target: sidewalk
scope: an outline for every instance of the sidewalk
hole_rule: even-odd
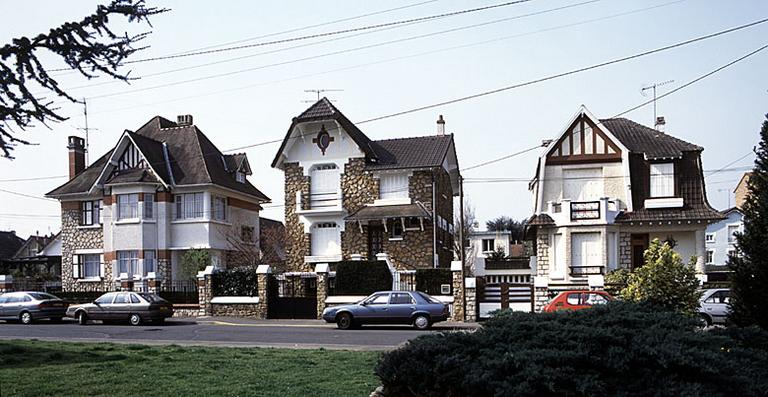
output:
[[[292,319],[260,319],[232,317],[203,316],[205,317],[188,318],[201,324],[224,325],[256,326],[265,327],[319,327],[336,328],[335,324],[326,322],[322,320],[302,319],[290,320]],[[481,326],[477,323],[447,322],[440,322],[433,325],[432,330],[453,330],[476,329]],[[377,324],[369,326],[382,327],[395,327],[402,328],[409,326],[401,324],[399,325]]]

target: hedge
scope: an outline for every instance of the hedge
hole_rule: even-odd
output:
[[[433,268],[429,269],[417,269],[415,274],[416,282],[416,290],[424,292],[430,295],[442,295],[441,285],[448,284],[451,288],[448,294],[452,294],[452,272],[448,269],[442,268]]]
[[[391,290],[392,286],[392,275],[386,263],[382,261],[343,261],[336,264],[335,289],[335,295],[368,295],[377,291],[382,291]]]
[[[249,266],[247,267],[238,267],[217,271],[212,274],[212,288],[213,296],[258,296],[258,279],[256,271],[256,267]]]
[[[614,302],[605,306],[582,311],[538,314],[514,312],[505,312],[487,322],[476,332],[449,332],[422,336],[407,343],[404,347],[384,354],[375,369],[387,396],[509,396],[562,395],[575,396],[598,395],[649,396],[657,395],[744,396],[764,395],[768,387],[768,333],[757,328],[745,329],[732,328],[703,331],[696,326],[696,320],[675,312],[659,312],[656,308],[621,302]]]

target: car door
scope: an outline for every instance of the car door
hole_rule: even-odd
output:
[[[2,294],[4,295],[0,295],[0,318],[4,318],[6,314],[5,313],[5,308],[8,298],[7,294]]]
[[[130,293],[125,292],[123,293],[118,293],[115,298],[113,302],[109,311],[109,318],[116,320],[126,320],[129,318],[131,306],[130,301]]]
[[[22,307],[24,295],[17,293],[8,296],[3,312],[3,316],[7,318],[18,318]]]
[[[357,317],[363,321],[369,323],[379,323],[385,321],[388,311],[389,293],[383,293],[379,294],[376,294],[365,301]]]
[[[714,323],[724,323],[728,313],[729,297],[729,291],[725,290],[721,290],[712,294],[707,300],[707,304],[705,307],[706,312],[711,316]]]
[[[416,304],[410,294],[405,292],[398,292],[390,294],[390,298],[388,310],[388,316],[392,321],[400,323],[408,323],[412,314],[416,309]]]
[[[98,298],[94,303],[88,310],[88,315],[91,319],[98,320],[107,320],[111,319],[109,314],[111,310],[112,303],[116,295],[115,293],[107,293]]]

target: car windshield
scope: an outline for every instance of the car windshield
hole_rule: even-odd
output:
[[[140,293],[139,295],[144,299],[149,302],[152,303],[166,303],[167,301],[158,295],[157,294],[145,293]]]
[[[53,295],[45,293],[36,292],[28,293],[28,295],[34,299],[39,301],[44,300],[60,300],[59,298]]]
[[[418,292],[418,294],[424,298],[427,302],[432,303],[441,303],[440,301],[434,298],[427,294],[422,292]]]

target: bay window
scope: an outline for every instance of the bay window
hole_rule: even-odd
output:
[[[204,193],[188,193],[184,194],[179,194],[175,195],[176,215],[176,220],[187,219],[196,219],[203,218],[204,212],[203,205],[204,197]]]
[[[117,196],[117,220],[132,219],[136,219],[139,217],[138,212],[138,194],[122,194]]]
[[[155,193],[144,193],[143,212],[143,219],[150,219],[154,218],[154,211]]]

